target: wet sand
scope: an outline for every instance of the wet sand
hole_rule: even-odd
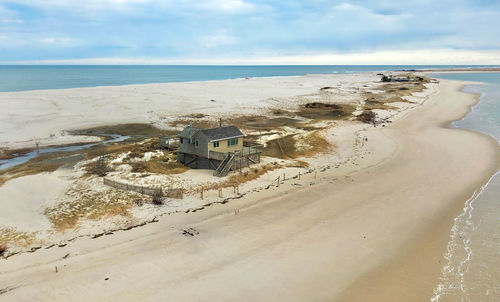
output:
[[[329,170],[315,178],[308,174],[297,187],[291,182],[274,189],[262,191],[224,205],[209,208],[199,212],[162,217],[158,223],[96,239],[80,238],[68,245],[15,256],[0,262],[0,290],[9,289],[0,295],[0,300],[103,301],[154,301],[158,300],[191,301],[235,300],[261,301],[421,301],[429,299],[436,284],[441,266],[437,261],[445,251],[450,227],[466,201],[498,168],[500,155],[497,142],[487,136],[470,131],[447,128],[448,123],[463,116],[477,100],[475,96],[459,92],[462,83],[441,80],[439,92],[431,96],[425,105],[407,112],[404,117],[384,128],[373,128],[366,131],[372,155],[359,161],[359,165]],[[192,237],[181,234],[189,227],[200,233]],[[235,216],[234,208],[241,209]]]
[[[439,215],[439,219],[433,223],[428,225],[414,241],[409,243],[401,252],[358,279],[345,290],[339,297],[339,301],[429,301],[433,296],[433,291],[439,283],[444,262],[443,255],[445,254],[454,218],[462,212],[465,203],[481,185],[485,184],[500,165],[498,144],[493,138],[473,131],[457,129],[449,129],[455,132],[462,131],[465,139],[465,135],[471,136],[477,134],[483,137],[485,141],[490,141],[490,147],[497,155],[492,157],[492,164],[485,174],[478,177],[480,185],[476,187],[472,186],[468,188],[469,194],[460,195],[450,202],[448,208],[443,210]],[[442,122],[442,126],[446,127],[451,122],[459,119],[469,113],[471,108],[479,101],[479,95],[462,92],[463,85],[459,85],[457,81],[452,82],[444,80],[445,86],[440,85],[441,93],[445,92],[456,100],[464,103],[463,113],[457,114],[455,118],[451,118]],[[482,156],[483,152],[477,145],[477,155],[472,154],[468,160],[472,161],[475,156]],[[461,145],[472,143],[464,140]],[[402,122],[411,123],[411,118]],[[456,187],[457,185],[452,182],[448,185]],[[443,187],[442,190],[446,190],[450,187]],[[463,172],[467,171],[465,164]],[[449,301],[444,298],[439,301]]]

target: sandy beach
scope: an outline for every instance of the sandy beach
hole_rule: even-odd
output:
[[[36,300],[71,301],[152,301],[168,299],[178,301],[242,300],[247,301],[429,301],[439,280],[442,259],[453,220],[462,209],[465,201],[499,169],[500,151],[494,139],[475,132],[449,128],[450,122],[462,118],[478,100],[478,96],[461,92],[462,82],[441,80],[422,105],[402,111],[383,127],[366,127],[355,130],[368,142],[356,156],[337,168],[323,169],[263,190],[258,190],[224,204],[216,204],[199,211],[161,216],[156,223],[95,238],[81,237],[61,246],[44,247],[32,253],[23,253],[0,261],[0,301],[32,301]],[[307,93],[332,82],[314,82],[313,77],[298,91],[291,92],[284,89],[283,94]],[[247,110],[254,110],[263,104],[259,103]],[[194,236],[182,234],[188,229]]]
[[[0,92],[3,108],[0,114],[0,148],[34,148],[36,140],[42,146],[86,141],[90,141],[92,137],[68,135],[68,131],[111,124],[146,123],[161,127],[178,117],[193,114],[210,114],[223,117],[232,112],[243,114],[255,114],[280,103],[279,99],[315,93],[321,88],[327,86],[339,87],[340,93],[347,94],[350,90],[359,88],[359,82],[372,81],[379,78],[373,73],[362,73],[349,75],[311,75],[296,77],[281,77],[238,79],[229,80],[136,85],[15,92]]]

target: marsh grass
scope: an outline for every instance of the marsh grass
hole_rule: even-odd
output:
[[[428,78],[406,74],[410,78],[410,82],[391,82],[383,84],[376,88],[376,90],[382,91],[378,93],[368,92],[364,93],[364,97],[366,98],[363,108],[364,112],[369,112],[374,109],[385,110],[394,110],[398,108],[390,104],[399,103],[414,103],[405,98],[415,93],[421,92],[426,89],[425,84],[431,82]],[[357,117],[357,120],[364,121],[369,117],[366,114],[362,117]]]
[[[158,128],[150,124],[140,123],[129,123],[127,124],[120,124],[104,126],[90,128],[71,131],[70,133],[74,134],[85,135],[104,135],[115,134],[127,136],[133,136],[152,137],[174,135],[177,131],[162,129]]]
[[[318,121],[327,120],[344,120],[352,117],[352,113],[356,110],[356,106],[352,104],[320,103],[322,102],[312,102],[301,105],[296,113],[298,116],[309,119]]]

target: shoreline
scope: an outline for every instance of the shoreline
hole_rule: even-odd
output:
[[[438,72],[441,73],[446,73],[491,72],[500,72],[500,67],[493,67],[491,68],[446,68],[442,69],[438,68],[434,69],[408,69],[386,70],[358,71],[338,73],[337,72],[325,73],[310,73],[295,75],[258,76],[239,77],[219,79],[181,81],[160,82],[138,83],[131,83],[115,85],[80,86],[76,87],[54,88],[19,90],[14,90],[0,91],[0,94],[38,92],[51,92],[63,90],[78,89],[89,89],[112,88],[124,88],[128,86],[149,86],[170,84],[183,83],[197,84],[209,82],[232,81],[237,81],[253,79],[269,79],[292,78],[296,78],[312,76],[345,75],[372,73],[405,73],[409,72],[431,74]],[[252,67],[261,65],[247,65]],[[99,65],[102,66],[113,66],[111,65]],[[2,65],[6,67],[11,65]],[[282,65],[286,67],[291,65]],[[32,65],[24,65],[28,67]],[[338,65],[330,65],[334,67]],[[44,66],[42,65],[34,65],[37,66]]]
[[[389,260],[387,255],[398,255],[412,247],[403,247],[404,243],[409,241],[418,246],[432,245],[433,240],[427,241],[421,244],[417,238],[428,236],[428,230],[434,230],[432,226],[422,227],[422,221],[411,220],[413,228],[408,231],[391,228],[387,229],[375,218],[387,216],[378,206],[388,210],[394,205],[398,211],[390,210],[393,214],[402,213],[408,214],[408,210],[401,207],[400,198],[406,195],[399,192],[379,191],[386,192],[382,199],[376,194],[372,194],[375,201],[365,199],[369,196],[360,191],[359,186],[379,190],[392,184],[373,180],[373,173],[395,180],[399,178],[390,174],[390,167],[394,168],[397,161],[413,162],[401,152],[401,140],[408,146],[412,146],[412,141],[402,135],[407,131],[412,131],[416,134],[420,133],[420,138],[425,140],[425,135],[412,128],[412,124],[408,119],[417,115],[416,111],[426,111],[421,108],[433,108],[427,99],[424,105],[405,112],[403,117],[398,118],[395,122],[384,129],[367,129],[370,142],[376,141],[372,147],[386,151],[373,154],[387,158],[380,162],[376,162],[382,158],[369,158],[374,162],[373,166],[345,174],[353,179],[352,183],[349,179],[336,180],[336,174],[345,175],[340,171],[327,171],[324,175],[320,175],[320,182],[310,179],[312,184],[305,188],[294,188],[289,184],[273,192],[254,193],[243,203],[253,205],[249,207],[241,207],[242,213],[231,218],[232,210],[227,207],[238,206],[232,202],[227,206],[212,207],[187,216],[179,215],[160,219],[160,222],[129,232],[118,233],[103,240],[99,239],[94,240],[87,238],[79,239],[67,247],[57,249],[57,254],[69,252],[77,254],[76,258],[70,257],[69,261],[61,260],[47,251],[41,251],[31,254],[23,254],[10,259],[6,265],[12,268],[24,266],[23,260],[31,259],[36,262],[40,261],[47,264],[41,265],[47,269],[55,263],[69,263],[74,260],[79,268],[86,268],[81,274],[78,280],[87,282],[89,286],[101,287],[96,282],[89,279],[89,264],[85,264],[87,258],[107,259],[111,262],[105,264],[109,269],[103,268],[95,268],[100,272],[117,270],[118,260],[108,259],[113,256],[97,252],[99,247],[106,247],[106,251],[119,257],[122,261],[134,259],[146,264],[153,272],[152,276],[145,278],[152,281],[154,276],[159,277],[160,272],[149,265],[163,265],[162,257],[172,257],[181,259],[186,257],[194,261],[194,265],[188,264],[188,271],[192,271],[194,278],[187,276],[174,278],[182,285],[180,292],[157,288],[149,283],[139,282],[151,289],[162,290],[181,299],[188,297],[194,298],[207,297],[201,293],[215,293],[221,288],[206,286],[208,284],[214,284],[218,280],[237,285],[248,294],[247,298],[254,299],[265,297],[289,297],[289,300],[299,300],[308,296],[317,299],[342,295],[340,288],[332,289],[327,286],[337,279],[339,287],[349,288],[350,284],[356,284],[368,272],[378,268]],[[199,240],[204,248],[198,251],[201,256],[189,253],[190,244],[180,239],[176,229],[172,230],[172,226],[182,225],[192,225],[200,230]],[[275,276],[279,288],[270,288],[257,277],[265,277],[264,272],[273,274],[261,265],[266,263],[270,267],[274,267],[282,273]],[[435,217],[428,222],[434,222],[433,226],[443,223],[454,215],[449,206],[430,212]],[[170,256],[163,255],[158,259],[145,260],[143,254],[158,256],[158,252],[164,248],[155,240],[163,239],[174,247]],[[53,275],[53,282],[43,282],[46,287],[61,285],[71,288],[71,282],[63,279],[57,275]],[[224,272],[229,273],[245,269],[249,270],[249,280],[236,276],[236,280],[228,279]],[[386,247],[387,243],[377,239],[376,233],[392,238],[397,243],[395,247]],[[414,209],[423,220],[430,220],[426,216],[428,209],[422,209],[423,205]],[[10,273],[0,273],[0,281],[10,274],[12,278],[7,278],[8,283],[13,283],[16,273],[10,269]],[[357,246],[365,246],[377,251],[376,260],[367,251],[359,251]],[[466,136],[479,142],[484,134],[471,131]],[[219,292],[229,298],[235,298],[243,293],[230,290],[226,292]],[[243,283],[234,283],[238,281],[243,282],[253,280],[259,291],[254,291]],[[392,141],[398,149],[395,153],[380,144],[385,144]],[[145,241],[151,249],[139,250],[133,246]],[[288,251],[291,255],[284,254],[280,259],[273,256],[273,250],[280,251]],[[121,250],[116,248],[116,244],[133,249],[123,254],[116,254]],[[45,276],[39,269],[34,268],[31,272],[34,278]],[[188,292],[193,284],[204,285],[199,288],[200,293]],[[326,260],[342,259],[348,256],[345,263],[338,263],[334,265]],[[22,287],[12,291],[12,295],[21,290],[29,296],[30,288]],[[394,226],[405,225],[405,221],[401,221],[402,217],[397,218],[398,214],[395,218],[398,222],[390,222]],[[400,178],[407,179],[406,184],[412,188],[408,174],[399,173]],[[455,131],[465,130],[447,127],[446,132],[450,131],[457,136],[464,136]],[[216,252],[218,252],[235,260],[226,263]],[[301,280],[292,277],[297,270],[305,274]],[[344,238],[353,242],[342,248],[337,244],[342,244]],[[119,286],[113,285],[112,294],[117,298]],[[209,268],[213,266],[220,268],[214,271],[210,270],[203,274],[203,268]],[[356,260],[362,261],[369,268],[356,265]],[[286,198],[279,197],[277,192],[288,192]],[[352,236],[358,232],[365,233],[364,237]],[[174,277],[168,272],[163,272],[168,279]],[[397,128],[400,123],[408,127],[398,130]],[[392,138],[387,134],[398,135],[399,140]],[[245,234],[251,237],[243,236],[251,241],[238,239]],[[218,244],[225,246],[229,251],[218,248]],[[386,233],[390,230],[403,233],[399,234]],[[160,230],[166,227],[171,231],[165,233]],[[359,224],[351,224],[350,219],[354,219]],[[241,259],[242,254],[247,256],[248,261]],[[352,200],[346,203],[341,196]],[[338,201],[333,204],[329,201],[333,198]],[[367,297],[371,297],[370,291],[366,290]],[[313,259],[304,256],[309,255],[319,259]],[[199,261],[204,259],[208,261],[208,267],[206,263]],[[249,246],[249,243],[256,243],[255,247]],[[439,127],[433,132],[442,132]],[[435,251],[435,246],[426,251]],[[419,263],[415,263],[414,269],[419,267]],[[341,231],[330,233],[331,229]],[[421,252],[414,255],[421,258]],[[53,294],[52,298],[57,299],[57,294]],[[371,166],[366,162],[361,166]],[[208,260],[211,254],[215,259]],[[331,273],[340,271],[340,277],[335,273]],[[267,228],[260,225],[263,221]],[[426,127],[421,121],[420,127]],[[421,194],[430,194],[423,190]],[[372,230],[369,223],[374,223]],[[415,192],[413,198],[419,197]],[[223,234],[229,238],[219,237]],[[394,283],[398,280],[388,279]],[[129,279],[135,276],[128,274]],[[308,203],[300,202],[308,199]],[[449,235],[449,227],[445,235]],[[125,243],[124,238],[131,241]],[[474,185],[469,185],[466,191]],[[276,242],[271,239],[281,239]],[[71,275],[72,280],[77,276]],[[321,276],[320,280],[313,280]],[[154,299],[154,295],[147,298]],[[29,266],[23,269],[30,270]],[[121,278],[122,282],[128,279]],[[12,287],[16,284],[7,284]],[[499,160],[497,151],[497,164]],[[299,263],[306,260],[305,264]],[[280,283],[284,288],[280,289]],[[440,225],[439,229],[445,228]],[[473,107],[469,105],[468,110]],[[461,196],[466,195],[465,191]],[[297,224],[297,220],[302,223]],[[388,253],[383,253],[385,249]],[[249,262],[253,265],[248,266]],[[353,267],[356,271],[352,272]],[[264,293],[259,292],[263,289]]]
[[[339,301],[401,301],[402,295],[407,300],[429,301],[435,297],[435,289],[439,285],[445,261],[444,256],[446,252],[455,218],[461,214],[469,201],[477,197],[476,193],[498,173],[500,166],[500,158],[497,156],[497,168],[492,168],[493,174],[484,176],[472,194],[457,200],[444,214],[443,219],[431,225],[406,248],[393,258],[381,264],[373,270],[359,278],[340,295]],[[476,82],[466,82],[455,90],[464,94],[471,95],[475,101],[468,105],[463,115],[451,120],[442,122],[441,127],[466,132],[484,137],[489,140],[493,148],[498,148],[498,141],[492,135],[469,129],[458,128],[451,125],[455,122],[464,119],[480,101],[481,94],[464,91],[465,86],[483,84]],[[418,272],[417,276],[408,272]],[[444,80],[454,82],[461,82],[463,81]],[[422,294],[422,287],[426,288]]]

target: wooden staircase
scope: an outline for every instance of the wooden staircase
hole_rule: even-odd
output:
[[[221,177],[226,176],[229,172],[234,161],[235,155],[234,153],[228,153],[226,156],[217,168],[214,173],[214,175]]]

